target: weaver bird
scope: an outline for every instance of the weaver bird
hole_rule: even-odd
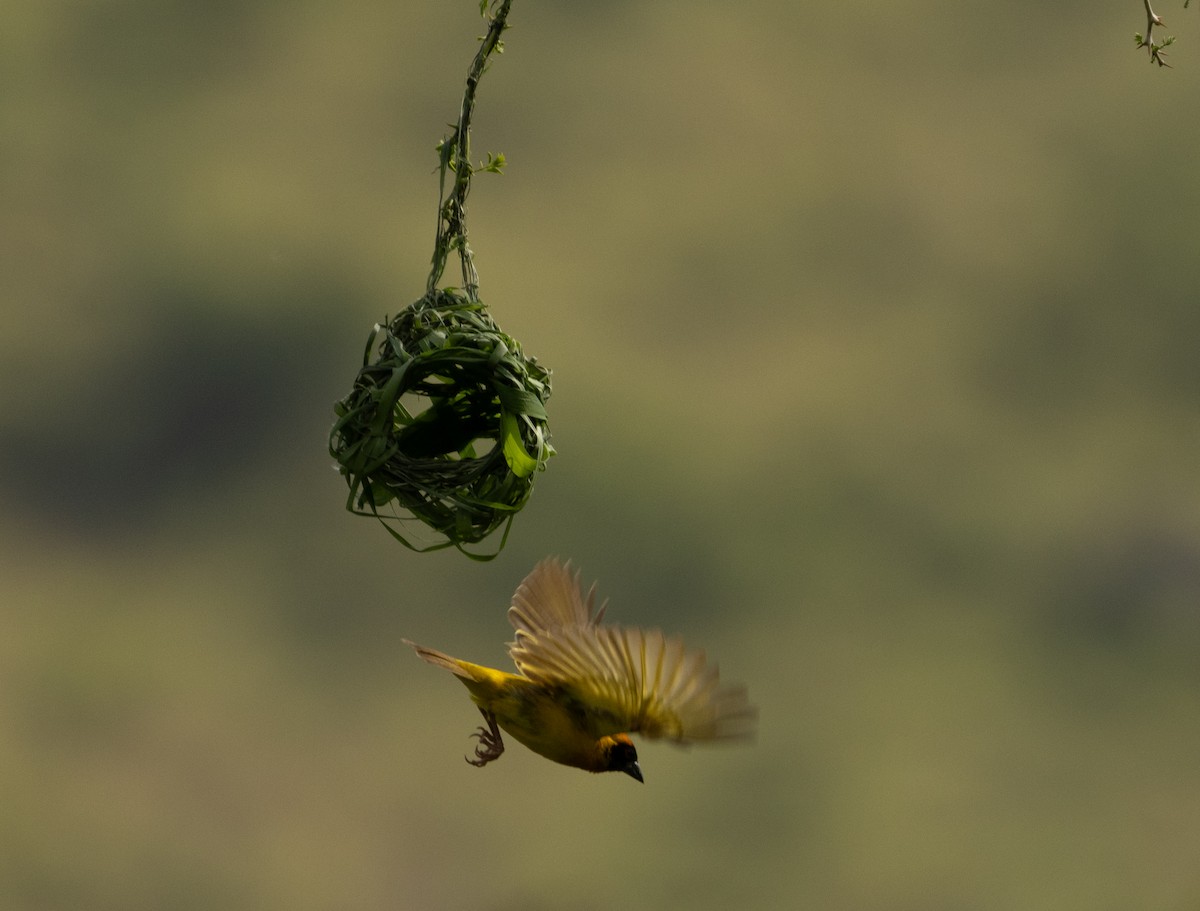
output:
[[[630,732],[681,743],[749,736],[756,713],[742,687],[720,687],[717,668],[707,664],[703,651],[686,651],[678,637],[666,638],[661,631],[601,624],[606,604],[595,610],[595,585],[583,598],[578,575],[552,557],[541,561],[517,588],[507,615],[517,634],[508,649],[519,673],[510,673],[474,664],[405,640],[427,662],[450,671],[464,683],[487,723],[473,735],[479,742],[468,762],[480,767],[498,758],[504,751],[501,730],[548,760],[594,772],[619,771],[644,781]]]

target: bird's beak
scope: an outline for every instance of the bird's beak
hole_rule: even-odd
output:
[[[620,769],[638,781],[644,783],[644,781],[640,767],[637,761],[634,761]]]

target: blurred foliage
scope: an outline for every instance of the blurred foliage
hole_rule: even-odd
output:
[[[490,74],[475,126],[511,161],[505,177],[477,186],[472,228],[490,299],[505,301],[504,328],[555,365],[555,460],[507,550],[490,565],[408,553],[346,514],[323,440],[365,324],[407,302],[426,274],[434,199],[429,144],[457,100],[475,3],[18,1],[0,11],[0,291],[6,330],[0,338],[0,791],[0,905],[6,908],[726,908],[1188,908],[1200,901],[1200,663],[1200,387],[1195,130],[1188,117],[1200,68],[1178,66],[1166,80],[1111,36],[1128,33],[1128,4],[1059,4],[1072,36],[1030,27],[1043,5],[906,4],[840,9],[831,42],[827,9],[773,1],[516,2],[504,65]],[[708,650],[762,707],[759,743],[745,750],[642,750],[646,786],[583,775],[515,749],[482,772],[460,761],[476,719],[460,693],[400,650],[403,635],[502,665],[507,596],[534,561],[550,552],[573,558],[611,600],[609,617],[665,626]]]

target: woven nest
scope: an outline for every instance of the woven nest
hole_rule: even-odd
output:
[[[500,330],[483,305],[452,289],[432,291],[397,315],[386,327],[377,325],[369,337],[362,367],[348,396],[334,407],[338,417],[330,435],[330,450],[350,488],[347,506],[352,512],[380,517],[393,535],[413,549],[426,550],[477,543],[514,517],[531,495],[535,474],[552,454],[544,405],[551,393],[550,372],[522,353],[519,344]],[[446,539],[418,548],[386,521],[407,518],[402,510]]]

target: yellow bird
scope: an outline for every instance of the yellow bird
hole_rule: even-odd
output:
[[[583,598],[578,575],[552,557],[540,562],[518,587],[507,614],[517,634],[508,651],[520,673],[514,674],[470,663],[405,640],[425,661],[453,672],[464,684],[488,724],[473,735],[480,742],[470,763],[481,767],[504,753],[501,729],[533,751],[556,762],[594,772],[619,771],[644,781],[630,732],[681,743],[750,736],[757,711],[748,703],[744,687],[720,685],[716,666],[707,664],[703,651],[687,651],[677,637],[667,638],[660,631],[600,624],[607,604],[595,610],[595,585]]]

